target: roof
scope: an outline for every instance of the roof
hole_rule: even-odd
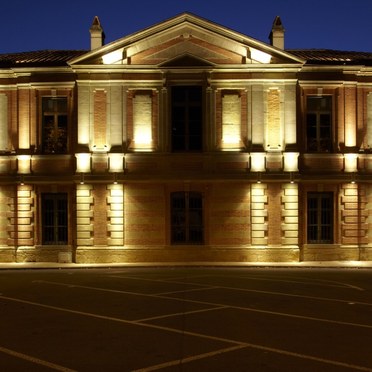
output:
[[[68,66],[68,61],[74,58],[84,54],[89,51],[83,50],[41,50],[39,51],[24,52],[16,53],[4,54],[0,54],[0,68],[21,67],[37,67],[60,66]]]
[[[42,50],[40,51],[36,51],[4,54],[0,54],[0,68],[23,67],[34,67],[63,66],[68,66],[68,61],[83,55],[89,52],[88,50]],[[326,65],[330,64],[337,65],[363,65],[372,66],[372,53],[368,52],[344,51],[325,49],[289,49],[285,51],[304,60],[305,60],[307,64],[317,64]]]
[[[372,53],[368,52],[347,51],[343,51],[327,49],[295,49],[286,51],[301,58],[307,62],[307,64],[317,64],[352,65],[363,65],[372,66]]]

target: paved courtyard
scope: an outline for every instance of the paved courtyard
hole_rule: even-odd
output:
[[[260,268],[214,268],[210,267],[144,268],[115,268],[80,269],[0,270],[0,371],[225,371],[372,371],[372,269]]]

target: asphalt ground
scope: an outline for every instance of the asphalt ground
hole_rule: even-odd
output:
[[[372,269],[259,268],[160,267],[156,268],[46,269],[42,270],[0,270],[0,371],[193,371],[302,371],[372,371]]]

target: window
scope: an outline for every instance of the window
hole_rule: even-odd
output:
[[[312,152],[332,152],[332,97],[328,96],[309,96],[307,99],[306,133],[307,135],[307,151]]]
[[[67,244],[68,240],[68,228],[67,193],[48,193],[42,195],[42,240],[44,245],[60,245]]]
[[[202,151],[202,88],[199,86],[176,86],[172,88],[172,104],[171,115],[172,125],[171,123],[172,131],[171,137],[172,143],[172,151]]]
[[[67,128],[68,122],[67,99],[66,97],[43,97],[42,102],[42,150],[44,154],[63,154],[67,152]]]
[[[171,244],[203,244],[203,223],[202,196],[200,193],[192,192],[177,192],[171,194]]]
[[[328,244],[333,243],[333,193],[309,193],[307,197],[307,242],[311,244],[319,244],[323,243]]]

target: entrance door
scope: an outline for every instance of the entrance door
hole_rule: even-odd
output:
[[[203,225],[202,194],[195,192],[176,192],[171,194],[171,244],[203,244]]]

